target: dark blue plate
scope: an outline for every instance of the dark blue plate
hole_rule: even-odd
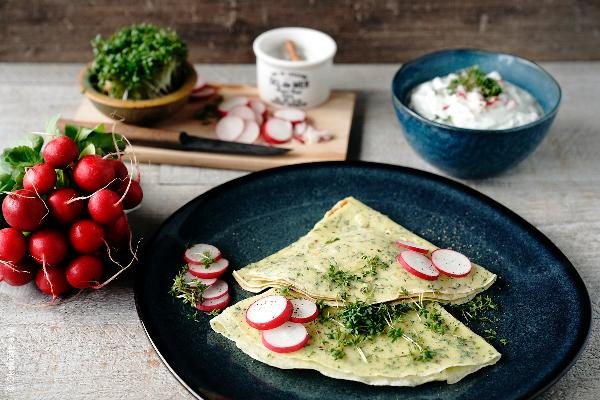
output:
[[[530,398],[542,392],[559,379],[575,360],[584,346],[591,323],[590,300],[584,284],[572,264],[549,239],[517,215],[489,198],[461,184],[433,174],[402,167],[360,162],[332,162],[300,165],[262,171],[228,182],[197,197],[172,215],[147,244],[142,266],[136,272],[135,297],[138,313],[150,339],[160,356],[177,378],[198,397],[244,399],[448,399],[511,399]],[[430,383],[414,388],[378,387],[328,378],[311,370],[280,370],[255,361],[238,350],[232,342],[210,330],[208,315],[201,315],[198,322],[187,319],[190,309],[172,298],[168,293],[173,278],[182,265],[182,253],[188,243],[204,242],[216,245],[236,269],[260,259],[289,244],[308,231],[336,201],[350,194],[439,246],[455,248],[500,276],[499,280],[488,292],[502,308],[497,325],[498,337],[508,338],[509,345],[497,347],[503,356],[496,365],[482,369],[456,384]],[[242,290],[228,274],[234,303],[253,294]]]

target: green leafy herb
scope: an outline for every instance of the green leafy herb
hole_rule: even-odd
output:
[[[444,334],[448,331],[448,327],[443,318],[441,314],[436,310],[423,307],[419,309],[418,313],[420,316],[425,318],[424,325],[428,328],[434,332],[440,334]]]
[[[485,313],[498,310],[498,306],[489,295],[477,295],[474,299],[466,303],[457,305],[449,305],[450,310],[460,313],[466,321],[476,319],[485,322],[489,320],[489,317],[485,316]]]
[[[508,340],[505,338],[501,338],[500,340],[499,338],[499,343],[503,345],[504,346],[506,346],[508,344]]]
[[[436,351],[431,349],[427,347],[424,347],[412,358],[416,361],[422,362],[426,362],[432,360],[436,355]]]
[[[387,335],[391,340],[393,342],[403,337],[404,333],[402,329],[399,327],[395,328],[390,328],[387,333]]]
[[[149,24],[141,24],[122,28],[105,40],[99,35],[91,42],[95,59],[90,69],[90,77],[92,82],[98,90],[114,98],[139,100],[160,97],[177,88],[184,79],[185,71],[184,64],[187,57],[187,48],[185,44],[173,30],[159,27]]]
[[[325,243],[326,245],[331,244],[341,239],[338,237],[331,239],[326,241]]]
[[[207,287],[196,278],[190,282],[186,282],[185,277],[187,271],[187,267],[183,267],[181,271],[176,276],[174,279],[173,284],[170,290],[170,294],[175,297],[182,300],[183,303],[193,305],[203,300],[202,295],[203,292]]]
[[[457,78],[451,81],[448,87],[449,92],[452,94],[456,92],[459,86],[463,87],[468,91],[478,89],[485,99],[501,94],[503,90],[499,83],[494,79],[486,76],[484,72],[477,66],[473,66],[460,72]]]
[[[377,276],[379,269],[389,269],[389,264],[381,260],[379,256],[375,256],[368,259],[367,263],[363,268],[363,277],[369,276]]]
[[[330,264],[327,275],[328,279],[333,283],[344,288],[350,287],[351,282],[357,280],[357,276],[341,270],[334,265]]]

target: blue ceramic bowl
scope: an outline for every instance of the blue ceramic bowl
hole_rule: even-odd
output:
[[[483,178],[499,174],[514,166],[528,156],[542,141],[554,119],[560,103],[561,95],[560,87],[550,74],[533,62],[514,55],[467,49],[455,49],[435,52],[404,64],[395,74],[392,84],[393,105],[407,141],[424,159],[436,167],[454,176],[462,178]],[[504,79],[526,90],[536,98],[544,112],[542,118],[529,124],[514,128],[498,130],[481,130],[460,128],[433,122],[419,115],[408,107],[410,94],[413,88],[423,82],[472,66],[478,64],[483,71],[497,70]]]

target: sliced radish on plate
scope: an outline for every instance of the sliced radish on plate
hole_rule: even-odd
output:
[[[415,251],[419,253],[426,254],[430,251],[425,247],[412,242],[401,240],[397,240],[396,243],[397,245],[406,249]]]
[[[296,351],[304,347],[308,341],[308,333],[306,329],[302,324],[291,322],[287,322],[276,328],[268,330],[264,330],[261,335],[263,343],[269,350],[280,353],[287,353]]]
[[[258,123],[254,121],[245,121],[244,129],[242,133],[236,140],[237,142],[250,144],[255,142],[258,138],[260,134],[260,128]]]
[[[273,113],[274,117],[289,121],[294,124],[306,121],[307,115],[303,110],[291,108],[287,108],[285,109],[281,109],[277,110]]]
[[[271,295],[260,299],[251,304],[248,308],[245,315],[246,322],[252,327],[261,330],[272,329],[277,327],[288,321],[293,311],[293,307],[291,302],[283,296],[275,295]]]
[[[190,95],[190,99],[193,100],[204,100],[216,94],[216,89],[210,86],[205,86],[198,90],[194,90]]]
[[[237,96],[228,99],[219,104],[218,109],[218,110],[222,115],[226,115],[230,110],[238,106],[244,106],[248,105],[249,101],[249,99],[245,97],[241,96]]]
[[[293,311],[289,321],[299,323],[305,323],[310,322],[317,318],[318,314],[318,309],[315,303],[309,300],[303,299],[292,299],[291,302],[293,307]]]
[[[226,116],[219,120],[216,126],[215,130],[217,137],[221,140],[229,141],[233,141],[237,139],[242,133],[244,129],[244,120],[237,116]]]
[[[443,274],[452,277],[463,277],[468,275],[472,269],[472,265],[468,257],[456,251],[448,249],[438,249],[432,252],[431,259],[432,263],[437,270]]]
[[[230,298],[229,294],[216,299],[210,300],[205,300],[202,302],[196,304],[196,308],[201,311],[208,312],[218,309],[223,309],[229,304]]]
[[[250,107],[246,106],[237,106],[230,110],[227,114],[227,116],[236,116],[241,118],[244,120],[248,120],[255,121],[256,119],[255,113]]]
[[[293,127],[290,121],[285,120],[277,118],[269,118],[266,122],[262,127],[262,133],[265,140],[270,143],[280,144],[289,141],[292,137],[293,131]]]
[[[228,283],[224,281],[217,278],[216,282],[206,289],[204,291],[202,294],[204,300],[213,300],[218,299],[228,294]]]
[[[188,271],[184,276],[184,281],[191,287],[196,287],[198,283],[199,283],[207,287],[209,287],[214,284],[217,280],[216,278],[205,279],[197,277],[192,274]]]
[[[193,245],[186,250],[183,258],[190,264],[194,265],[198,265],[209,264],[220,259],[221,255],[219,249],[214,246],[207,244],[200,243]]]
[[[439,272],[428,258],[422,254],[410,250],[406,250],[397,255],[397,260],[404,268],[404,269],[413,275],[422,279],[429,280],[436,280],[439,276]]]
[[[222,275],[227,269],[229,265],[229,261],[225,258],[221,258],[215,262],[208,265],[195,265],[189,264],[189,272],[193,275],[197,277],[207,279],[212,278],[216,278]]]
[[[262,102],[259,100],[254,99],[250,100],[249,105],[256,113],[262,115],[260,116],[264,116],[267,112],[267,109],[266,105]]]

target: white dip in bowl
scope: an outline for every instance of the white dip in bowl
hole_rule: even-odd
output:
[[[508,82],[504,81],[498,72],[494,71],[485,75],[476,65],[467,69],[441,77],[437,77],[421,84],[414,88],[411,94],[409,107],[422,116],[432,121],[461,128],[486,130],[507,129],[524,125],[539,119],[544,114],[536,99],[526,91]]]

